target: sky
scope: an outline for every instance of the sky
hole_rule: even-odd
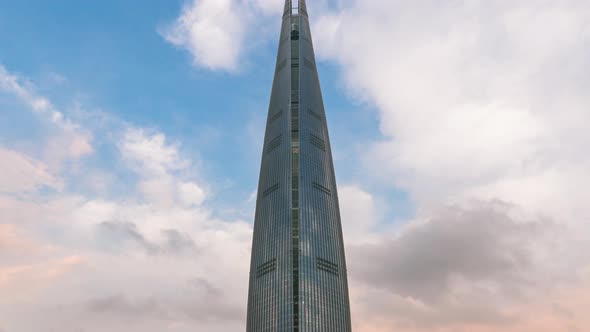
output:
[[[226,332],[244,330],[252,227],[263,134],[278,41],[282,0],[33,1],[0,1],[0,332],[197,331]],[[341,0],[307,0],[335,163],[348,267],[353,329],[358,332],[589,332],[590,280],[590,145],[590,2],[583,0],[461,1]]]

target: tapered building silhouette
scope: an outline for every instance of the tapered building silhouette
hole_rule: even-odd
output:
[[[278,53],[267,120],[257,197],[249,285],[247,323],[247,332],[280,331],[347,332],[351,330],[347,275],[337,192],[326,119],[319,82],[305,1],[301,0],[294,4],[287,0],[283,14]]]

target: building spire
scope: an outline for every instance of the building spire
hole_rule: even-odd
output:
[[[283,16],[288,14],[292,15],[293,13],[293,9],[296,9],[295,13],[298,14],[302,12],[306,15],[307,15],[307,10],[306,1],[304,0],[285,0],[284,12]]]
[[[316,65],[305,0],[285,0],[285,5],[264,137],[255,213],[249,280],[247,323],[247,332],[293,332],[324,331],[351,332],[350,312],[346,264],[336,183],[326,117]]]
[[[303,13],[307,14],[307,11],[306,0],[298,0],[299,2],[299,3],[298,7],[300,12],[305,12]]]

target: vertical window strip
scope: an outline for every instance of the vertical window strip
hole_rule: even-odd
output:
[[[292,260],[292,272],[293,312],[293,332],[299,332],[300,323],[299,312],[299,274],[300,264],[299,260],[300,254],[300,220],[299,197],[299,183],[300,179],[299,168],[299,79],[299,44],[298,17],[293,17],[291,36],[291,129],[291,176],[292,180],[291,211],[291,216]]]

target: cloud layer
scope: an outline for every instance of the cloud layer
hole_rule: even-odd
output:
[[[358,279],[350,284],[364,289],[355,292],[364,303],[364,314],[356,316],[359,329],[391,330],[522,331],[587,329],[588,325],[575,315],[565,318],[546,308],[562,300],[556,293],[563,287],[587,289],[589,260],[576,253],[587,248],[589,211],[585,202],[590,195],[587,184],[590,159],[582,152],[589,146],[590,138],[584,124],[589,118],[588,79],[581,74],[589,68],[588,51],[590,7],[583,1],[540,2],[513,4],[499,1],[458,3],[384,1],[347,1],[341,10],[324,13],[314,26],[316,47],[321,58],[338,62],[349,91],[361,102],[372,104],[379,109],[382,140],[375,143],[364,157],[365,168],[379,180],[405,190],[416,204],[417,219],[379,242],[349,249],[352,275]],[[353,265],[363,257],[374,257],[378,264]],[[546,328],[535,322],[535,317],[547,322]],[[497,202],[512,208],[498,211]],[[379,327],[373,325],[375,320],[383,320]]]
[[[6,331],[127,331],[131,329],[146,331],[193,331],[196,325],[208,331],[223,331],[240,329],[243,323],[251,229],[251,224],[238,220],[217,220],[205,202],[209,196],[206,184],[200,181],[195,160],[182,154],[179,142],[169,142],[164,134],[152,129],[138,128],[120,121],[118,125],[107,128],[108,132],[96,132],[92,134],[103,146],[109,144],[116,157],[103,172],[96,172],[95,178],[105,174],[110,179],[94,179],[105,184],[102,191],[80,192],[69,165],[71,160],[80,161],[77,172],[86,172],[84,158],[90,153],[65,155],[60,163],[52,164],[54,154],[41,152],[34,158],[15,148],[1,147],[0,208],[3,217],[0,226],[0,293],[0,322]],[[93,127],[67,120],[64,115],[59,122],[36,111],[36,103],[26,103],[28,107],[57,130],[48,132],[45,141],[50,142],[57,136],[66,147],[75,143],[79,136],[62,133],[90,133]],[[22,85],[4,85],[1,92],[21,101],[34,95],[32,82],[26,88]],[[128,188],[114,195],[111,177],[126,183]],[[4,77],[17,77],[2,68]],[[43,105],[52,105],[47,97],[33,97],[47,101]],[[42,106],[53,111],[55,106]]]

